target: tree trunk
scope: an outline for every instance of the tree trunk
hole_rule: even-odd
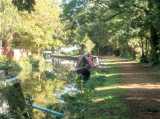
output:
[[[151,49],[151,62],[152,60],[153,64],[155,64],[159,63],[159,53],[158,55],[159,45],[158,47],[159,43],[159,40],[157,31],[151,23],[150,31],[151,35],[150,39]]]
[[[141,56],[142,57],[146,56],[145,55],[144,47],[143,40],[143,36],[141,36],[140,41],[141,53],[142,53]]]
[[[146,46],[146,55],[148,58],[149,54],[149,49],[150,49],[149,45],[149,41],[146,37],[145,48]]]

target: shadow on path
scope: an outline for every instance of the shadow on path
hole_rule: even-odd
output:
[[[124,100],[128,105],[130,110],[130,114],[132,115],[133,119],[160,119],[160,72],[158,71],[153,70],[153,68],[148,66],[145,66],[141,64],[139,64],[133,61],[121,60],[120,58],[118,61],[117,57],[114,63],[118,64],[120,69],[120,74],[122,78],[122,83],[118,86],[121,88],[127,89],[128,91],[128,93],[122,97]]]

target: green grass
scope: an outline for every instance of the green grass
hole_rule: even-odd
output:
[[[123,89],[118,88],[117,86],[121,81],[121,76],[117,73],[119,73],[119,69],[117,68],[117,64],[114,64],[112,63],[107,65],[108,69],[104,71],[98,71],[100,70],[94,71],[92,72],[92,76],[90,81],[86,84],[84,91],[85,91],[84,94],[78,95],[67,100],[68,102],[67,110],[69,110],[71,114],[69,115],[70,119],[129,119],[129,117],[127,107],[120,97],[122,95],[126,93],[127,91]],[[83,112],[79,110],[84,110]]]
[[[93,117],[93,115],[88,115],[90,116],[86,118],[89,119],[124,119],[128,119],[127,107],[126,106],[122,101],[120,97],[121,94],[122,96],[125,92],[126,94],[126,90],[122,89],[120,89],[116,86],[121,82],[121,76],[116,73],[119,73],[119,69],[117,68],[116,67],[117,64],[108,64],[109,68],[110,67],[107,72],[103,73],[98,71],[93,73],[96,75],[93,75],[91,82],[94,84],[95,88],[95,92],[92,98],[96,101],[93,102],[95,102],[91,108],[95,108],[94,112],[97,114]],[[88,113],[90,113],[89,111]]]

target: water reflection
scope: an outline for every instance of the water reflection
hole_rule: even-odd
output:
[[[67,79],[66,83],[62,89],[56,90],[56,93],[55,91],[54,95],[58,100],[59,103],[64,103],[63,96],[64,95],[66,94],[70,95],[74,95],[81,92],[80,91],[78,88],[76,83],[75,82],[75,72],[74,72],[76,64],[76,60],[74,58],[74,60],[62,58],[55,58],[54,63],[55,67],[56,65],[56,70],[60,70],[59,74],[63,76],[65,76],[61,73],[64,72],[68,72]]]
[[[20,63],[22,70],[19,75],[18,78],[22,80],[21,81],[22,90],[25,96],[29,95],[33,98],[33,102],[40,105],[44,105],[46,107],[56,108],[56,104],[58,103],[62,104],[64,103],[63,96],[64,94],[74,95],[80,92],[78,89],[74,80],[75,78],[75,74],[73,71],[75,67],[76,63],[76,61],[74,60],[62,58],[54,58],[52,63],[49,63],[42,60],[39,63],[39,69],[38,71],[36,68],[35,72],[30,60],[28,59],[23,59]],[[9,112],[9,108],[7,100],[3,97],[1,93],[0,94],[0,115],[4,114]],[[46,114],[44,113],[33,110],[33,119],[41,119],[46,117]],[[38,66],[38,65],[34,64],[34,66]]]
[[[3,95],[1,91],[0,96],[0,115],[3,115],[1,114],[5,115],[5,114],[9,113],[9,105],[6,99]]]
[[[63,95],[66,95],[67,94],[71,96],[76,95],[78,93],[80,93],[80,91],[77,87],[75,83],[71,83],[73,84],[66,84],[62,90],[57,90],[54,95],[55,97],[56,95],[57,100],[58,98],[59,103],[65,103],[64,98],[63,100]]]

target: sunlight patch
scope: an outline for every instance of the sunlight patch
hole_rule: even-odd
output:
[[[113,96],[106,96],[108,97],[100,98],[92,99],[92,102],[96,103],[99,102],[104,102],[102,101],[110,100],[114,98]]]
[[[117,89],[119,87],[117,86],[106,86],[104,87],[98,87],[94,89],[97,91],[101,91],[113,89]]]
[[[144,83],[146,84],[142,83],[144,84],[135,84],[121,85],[112,86],[98,87],[94,89],[97,91],[101,91],[115,89],[119,88],[122,89],[135,89],[133,88],[142,89],[160,89],[160,84],[156,84]]]
[[[129,89],[137,88],[138,89],[160,89],[160,83],[158,84],[142,83],[144,84],[134,84],[122,85],[118,86],[118,88]]]

